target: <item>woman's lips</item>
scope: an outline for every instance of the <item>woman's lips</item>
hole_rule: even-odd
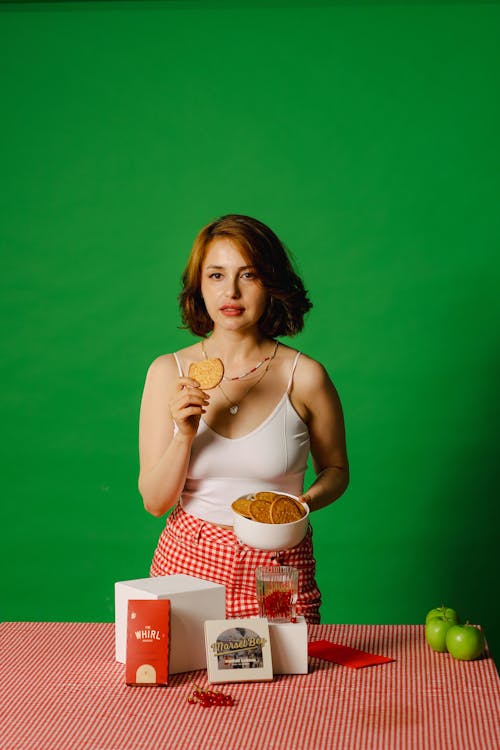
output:
[[[243,313],[244,309],[245,308],[234,306],[225,306],[221,308],[221,310],[222,314],[228,316],[237,316]]]

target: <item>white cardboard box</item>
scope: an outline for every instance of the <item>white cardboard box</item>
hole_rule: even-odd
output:
[[[307,624],[303,616],[297,618],[297,623],[269,623],[269,629],[273,669],[273,674],[308,674],[308,645]]]
[[[207,668],[204,635],[204,622],[208,619],[225,619],[225,586],[186,575],[179,574],[124,581],[115,583],[115,642],[116,660],[125,664],[126,659],[127,617],[128,599],[169,599],[171,603],[170,638],[170,660],[169,673],[171,674]]]

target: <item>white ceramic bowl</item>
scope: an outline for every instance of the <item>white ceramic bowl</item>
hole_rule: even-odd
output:
[[[232,509],[233,517],[234,533],[240,542],[256,549],[275,551],[289,549],[299,544],[306,535],[309,522],[309,509],[306,504],[303,504],[307,514],[300,519],[289,523],[277,524],[263,523],[244,517]],[[296,496],[286,493],[278,493],[296,499]]]

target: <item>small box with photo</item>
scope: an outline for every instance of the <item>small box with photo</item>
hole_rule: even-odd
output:
[[[273,673],[268,621],[264,618],[246,618],[244,619],[210,620],[205,621],[205,639],[207,660],[208,682],[213,683],[259,681],[273,680]]]

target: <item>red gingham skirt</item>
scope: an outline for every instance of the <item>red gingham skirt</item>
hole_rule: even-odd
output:
[[[264,565],[289,565],[299,569],[299,591],[296,614],[303,615],[308,623],[319,624],[321,597],[315,578],[316,563],[313,554],[311,526],[303,541],[293,549],[277,552],[257,550],[239,542],[232,529],[220,527],[186,513],[178,504],[169,516],[155,551],[150,571],[151,576],[175,574],[185,574],[224,585],[226,589],[226,618],[237,618],[259,615],[256,597],[255,568]]]

